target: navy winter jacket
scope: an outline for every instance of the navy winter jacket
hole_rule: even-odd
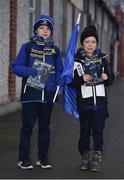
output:
[[[52,69],[49,75],[45,88],[45,100],[50,101],[52,101],[54,94],[58,84],[58,80],[62,73],[63,69],[63,65],[60,51],[58,47],[54,45],[53,46],[48,48],[49,49],[48,51],[44,51],[45,46],[34,43],[33,43],[31,48],[30,49],[30,54],[29,51],[28,46],[29,42],[24,44],[23,44],[17,56],[13,62],[12,65],[13,71],[17,76],[22,77],[22,81],[21,100],[23,102],[41,102],[42,91],[38,90],[28,86],[26,86],[26,91],[24,92],[25,85],[28,77],[31,76],[35,77],[37,75],[37,71],[33,68],[33,65],[35,58],[41,60],[39,61],[43,61],[42,55],[45,53],[45,62],[51,65],[52,65]]]

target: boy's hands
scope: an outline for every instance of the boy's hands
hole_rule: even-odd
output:
[[[108,77],[106,73],[102,73],[101,76],[101,77],[103,80],[107,80],[108,78]]]
[[[31,67],[28,67],[27,72],[28,76],[32,76],[33,77],[37,76],[38,72],[37,70]]]
[[[92,76],[88,74],[86,74],[83,76],[83,80],[86,82],[90,81],[91,79],[92,81]],[[106,73],[102,73],[101,76],[101,77],[103,80],[107,80],[108,78],[107,74]]]
[[[88,74],[86,74],[83,76],[83,80],[86,82],[90,81],[91,79],[92,81],[92,76]]]

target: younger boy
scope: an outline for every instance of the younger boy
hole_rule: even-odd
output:
[[[73,84],[77,90],[77,108],[79,113],[80,129],[80,134],[78,146],[78,149],[82,159],[80,168],[81,170],[88,169],[95,171],[100,171],[102,166],[103,144],[103,130],[105,126],[105,121],[108,117],[107,98],[106,86],[112,84],[114,77],[110,69],[110,67],[107,61],[104,57],[104,55],[98,47],[98,34],[96,29],[94,25],[90,25],[86,27],[82,33],[81,32],[81,37],[80,41],[82,47],[78,49],[75,56],[74,69],[74,80]],[[93,147],[91,147],[91,136],[93,141]]]

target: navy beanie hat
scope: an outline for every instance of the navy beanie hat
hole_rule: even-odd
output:
[[[54,22],[54,20],[52,19],[53,18],[47,15],[42,15],[40,16],[35,20],[33,24],[34,32],[35,34],[35,32],[41,25],[45,25],[49,27],[51,31],[52,32],[53,32]]]
[[[88,26],[84,28],[84,30],[81,34],[80,41],[81,45],[83,45],[83,41],[87,38],[92,36],[96,38],[97,44],[98,44],[99,39],[98,38],[98,34],[95,26],[93,25],[88,25]]]

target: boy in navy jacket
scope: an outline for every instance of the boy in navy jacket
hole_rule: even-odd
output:
[[[34,35],[30,42],[23,44],[16,58],[13,63],[12,68],[13,66],[13,71],[17,76],[22,77],[21,101],[22,105],[22,125],[20,133],[20,142],[19,146],[18,165],[21,169],[32,169],[33,165],[30,156],[30,144],[32,132],[35,123],[38,118],[38,151],[37,155],[39,160],[35,163],[42,168],[50,168],[53,166],[49,162],[48,155],[48,151],[50,143],[50,123],[51,115],[53,107],[53,97],[54,97],[57,85],[57,81],[61,75],[63,69],[63,65],[59,48],[56,46],[54,44],[52,36],[54,25],[53,19],[49,16],[45,15],[41,15],[35,20],[33,25],[34,31]],[[38,76],[38,71],[33,67],[35,60],[45,63],[50,66],[49,76],[44,85],[44,88],[40,90],[30,86],[27,83],[28,78],[30,77],[34,78]]]

